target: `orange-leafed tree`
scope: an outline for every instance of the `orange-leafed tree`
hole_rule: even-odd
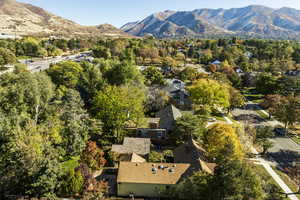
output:
[[[86,147],[81,156],[81,160],[82,162],[87,164],[89,168],[90,168],[93,170],[98,170],[102,168],[106,163],[106,161],[104,157],[104,152],[97,146],[96,142],[90,141],[88,141],[86,145]]]

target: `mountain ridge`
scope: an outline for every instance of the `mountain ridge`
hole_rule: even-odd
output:
[[[129,36],[119,29],[110,25],[105,24],[97,26],[84,26],[76,23],[72,21],[53,14],[41,8],[27,3],[23,3],[12,0],[0,0],[0,31],[2,34],[17,35],[61,35],[69,37],[72,36],[77,36],[106,35]]]
[[[266,6],[256,5],[249,5],[248,7],[224,9],[223,8],[215,9],[203,8],[205,9],[195,9],[191,11],[166,11],[155,13],[138,22],[132,23],[127,23],[127,26],[123,25],[120,29],[132,35],[141,36],[151,34],[159,38],[166,37],[204,36],[211,35],[232,35],[251,36],[269,38],[300,38],[300,10],[292,8],[285,7],[278,9],[271,8]],[[168,28],[161,29],[161,24],[169,24]]]

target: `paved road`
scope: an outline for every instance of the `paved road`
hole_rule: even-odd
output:
[[[278,164],[283,167],[293,164],[291,163],[300,157],[300,145],[296,144],[293,140],[287,137],[275,137],[270,139],[273,143],[273,147],[269,151],[269,155],[270,161],[276,162]],[[240,122],[248,125],[259,126],[261,125],[266,126],[274,127],[278,126],[282,126],[282,123],[276,120],[267,120],[260,117],[260,115],[255,111],[259,110],[262,111],[258,104],[251,102],[247,102],[245,109],[235,109],[232,113],[234,119]],[[268,114],[265,110],[264,113]]]
[[[28,70],[32,72],[36,72],[43,71],[49,69],[49,68],[51,64],[55,64],[66,60],[77,61],[75,60],[81,61],[85,59],[87,57],[89,57],[90,51],[86,51],[88,52],[82,52],[77,54],[71,55],[64,57],[60,56],[53,58],[47,58],[39,60],[33,61],[33,62],[29,60],[19,60],[20,63],[27,65]],[[8,70],[1,72],[0,71],[0,75],[4,74],[5,73],[12,72],[13,70],[13,68],[9,68]]]

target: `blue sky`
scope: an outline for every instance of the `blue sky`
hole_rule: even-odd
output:
[[[109,23],[119,27],[129,22],[140,20],[155,12],[167,10],[192,10],[200,8],[224,8],[241,7],[249,5],[263,5],[275,8],[285,7],[291,7],[300,9],[300,0],[19,0],[17,1],[30,3],[34,5],[39,6],[55,14],[72,20],[83,25],[96,25],[104,23]]]

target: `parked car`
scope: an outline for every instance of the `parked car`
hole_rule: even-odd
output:
[[[206,120],[208,120],[208,122],[216,122],[217,121],[216,118],[212,117],[210,117]]]

